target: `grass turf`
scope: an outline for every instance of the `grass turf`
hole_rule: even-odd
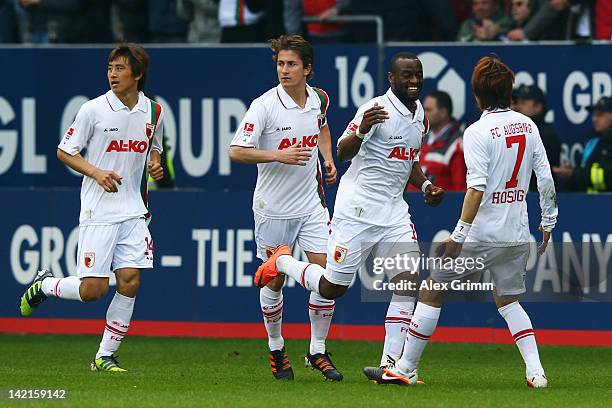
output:
[[[360,371],[364,365],[377,365],[381,343],[329,341],[328,348],[334,353],[333,360],[346,377],[342,383],[323,382],[321,374],[303,367],[303,354],[307,348],[307,341],[289,340],[285,344],[297,378],[292,382],[276,382],[269,371],[266,342],[262,340],[242,340],[128,337],[119,352],[121,364],[130,372],[119,374],[90,372],[89,365],[100,339],[94,336],[0,335],[0,344],[3,356],[0,366],[0,406],[28,406],[129,407],[243,406],[342,407],[385,405],[390,407],[409,406],[445,407],[486,406],[609,406],[612,399],[612,348],[541,347],[541,356],[550,384],[548,389],[533,390],[525,386],[523,364],[516,347],[507,345],[429,344],[421,362],[420,375],[427,384],[423,386],[405,387],[389,385],[379,386],[367,381]],[[64,401],[19,401],[12,404],[7,398],[7,389],[66,389],[69,397]]]

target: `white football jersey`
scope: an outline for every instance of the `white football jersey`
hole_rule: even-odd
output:
[[[417,162],[423,136],[427,131],[428,126],[421,103],[416,101],[417,106],[414,116],[408,109],[389,89],[384,95],[376,97],[360,107],[338,142],[342,140],[358,129],[365,111],[377,103],[388,112],[389,118],[385,122],[374,125],[364,137],[360,150],[353,159],[349,168],[340,181],[334,209],[334,217],[359,221],[364,223],[383,226],[395,225],[407,221],[409,216],[408,205],[402,198],[410,175],[413,163]]]
[[[257,164],[258,176],[253,198],[253,212],[267,218],[280,219],[295,218],[311,214],[322,207],[326,208],[322,184],[322,175],[318,155],[318,140],[321,128],[327,125],[325,114],[329,105],[329,98],[323,90],[306,85],[308,96],[304,109],[300,108],[280,84],[253,101],[238,128],[230,145],[274,151],[286,149],[299,141],[301,147],[310,147],[312,155],[305,166],[291,165],[275,162]]]
[[[463,139],[464,147],[464,155],[467,167],[466,186],[484,192],[480,207],[466,240],[480,242],[496,243],[504,246],[529,242],[529,230],[526,197],[532,172],[536,173],[542,213],[542,225],[549,230],[555,226],[558,211],[554,183],[544,147],[537,127],[529,117],[509,109],[497,109],[492,111],[484,111],[480,119],[465,130]]]
[[[162,136],[163,116],[161,105],[149,99],[140,91],[137,105],[130,111],[111,90],[107,93],[83,104],[74,120],[57,147],[71,155],[75,155],[86,148],[85,160],[97,168],[104,170],[111,170],[123,178],[116,193],[106,192],[92,177],[83,177],[81,193],[80,225],[103,225],[116,223],[147,214],[147,166],[149,154],[152,149],[162,153],[161,140]]]

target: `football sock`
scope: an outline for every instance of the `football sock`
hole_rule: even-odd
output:
[[[498,309],[499,312],[506,321],[509,329],[524,361],[526,366],[526,372],[528,377],[535,374],[543,374],[544,371],[540,361],[537,345],[533,328],[529,317],[518,301],[516,301]]]
[[[391,301],[388,308],[385,320],[385,330],[386,332],[380,366],[385,366],[390,363],[395,363],[401,356],[409,326],[414,310],[416,298],[408,296],[402,296],[393,294]],[[393,360],[389,361],[388,357]]]
[[[103,356],[110,356],[118,349],[129,328],[131,318],[134,306],[135,298],[128,297],[116,292],[114,297],[109,306],[107,311],[105,328],[98,352],[97,351],[96,358]]]
[[[440,313],[440,308],[434,307],[418,302],[415,309],[411,321],[402,356],[398,363],[399,368],[405,372],[409,372],[417,368],[419,361],[424,349],[428,342],[436,327]]]
[[[297,260],[291,256],[287,255],[282,255],[277,258],[276,264],[279,271],[292,277],[297,282],[306,289],[314,292],[319,293],[319,282],[321,278],[325,274],[325,269],[319,265],[300,261]]]
[[[314,292],[311,292],[309,302],[309,313],[311,324],[311,339],[309,353],[312,355],[319,353],[325,353],[326,349],[325,343],[335,308],[335,301],[326,299]]]
[[[69,276],[65,278],[47,278],[42,281],[41,288],[44,294],[46,295],[68,300],[75,300],[82,301],[79,290],[80,288],[81,280],[75,276]]]
[[[260,304],[263,316],[264,323],[268,336],[268,343],[270,351],[281,350],[284,346],[284,340],[281,334],[283,306],[283,299],[282,290],[278,291],[274,291],[265,285],[260,291]]]

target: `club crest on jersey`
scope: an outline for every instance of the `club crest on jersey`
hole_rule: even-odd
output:
[[[87,268],[91,268],[94,266],[95,262],[95,252],[85,252],[84,255],[84,264]]]
[[[151,139],[155,131],[155,125],[153,124],[147,123],[146,126],[146,134],[149,139]]]
[[[349,250],[348,247],[345,246],[341,244],[337,244],[335,248],[334,253],[334,261],[339,264],[343,262],[348,254]]]
[[[326,119],[326,115],[323,113],[321,113],[317,115],[318,128],[320,129],[324,126],[325,126],[327,122]]]

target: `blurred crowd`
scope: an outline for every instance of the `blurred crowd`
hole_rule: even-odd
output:
[[[110,43],[121,41],[144,43],[234,43],[263,42],[284,33],[303,35],[315,43],[346,42],[375,42],[375,26],[371,23],[331,23],[325,20],[336,16],[377,15],[383,18],[385,41],[494,41],[587,40],[593,39],[608,40],[612,39],[612,0],[317,0],[0,0],[0,43]],[[303,17],[317,18],[319,22],[303,23]]]

